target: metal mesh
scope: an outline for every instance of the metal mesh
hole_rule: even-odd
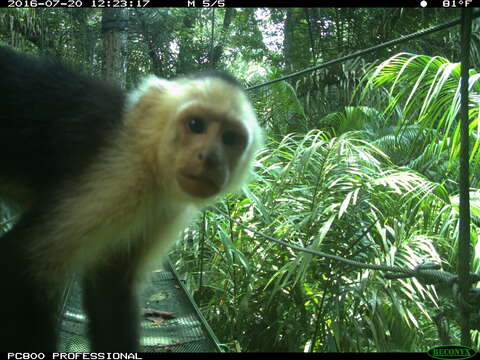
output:
[[[145,286],[140,299],[140,303],[143,308],[153,309],[173,313],[174,318],[170,319],[159,318],[154,321],[143,319],[141,323],[142,333],[142,351],[149,352],[215,352],[219,351],[218,343],[210,329],[185,291],[184,287],[178,281],[173,271],[167,263],[160,269],[153,272],[151,277]],[[79,352],[90,351],[86,335],[86,318],[81,306],[81,290],[78,282],[74,282],[68,298],[61,322],[59,351],[72,352]]]

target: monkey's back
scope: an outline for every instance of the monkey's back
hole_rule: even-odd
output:
[[[19,54],[5,47],[0,48],[0,180],[12,184],[20,184],[35,192],[48,191],[79,175],[105,145],[122,120],[125,103],[125,93],[119,88],[72,70],[65,66],[52,60]]]

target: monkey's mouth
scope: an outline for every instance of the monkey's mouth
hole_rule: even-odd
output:
[[[195,181],[200,182],[213,187],[219,188],[219,185],[212,179],[204,176],[200,176],[188,174],[184,174],[185,177],[193,181]]]
[[[218,180],[207,176],[201,175],[195,175],[187,173],[180,173],[177,179],[179,184],[183,190],[192,195],[197,197],[206,198],[210,197],[216,194],[220,191],[221,187]]]

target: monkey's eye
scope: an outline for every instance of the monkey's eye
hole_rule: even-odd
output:
[[[200,134],[205,132],[206,128],[206,124],[204,120],[200,118],[195,118],[195,117],[187,120],[187,125],[190,131],[191,131],[196,134]]]
[[[238,138],[236,133],[232,131],[225,131],[223,134],[222,140],[225,146],[233,146],[238,142]]]

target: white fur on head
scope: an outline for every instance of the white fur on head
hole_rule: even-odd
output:
[[[172,81],[165,79],[159,78],[154,75],[148,75],[141,81],[139,86],[134,90],[130,93],[127,99],[127,110],[128,110],[135,106],[139,101],[144,94],[152,87],[156,88],[161,91],[165,91],[172,92],[179,91],[178,86]]]

